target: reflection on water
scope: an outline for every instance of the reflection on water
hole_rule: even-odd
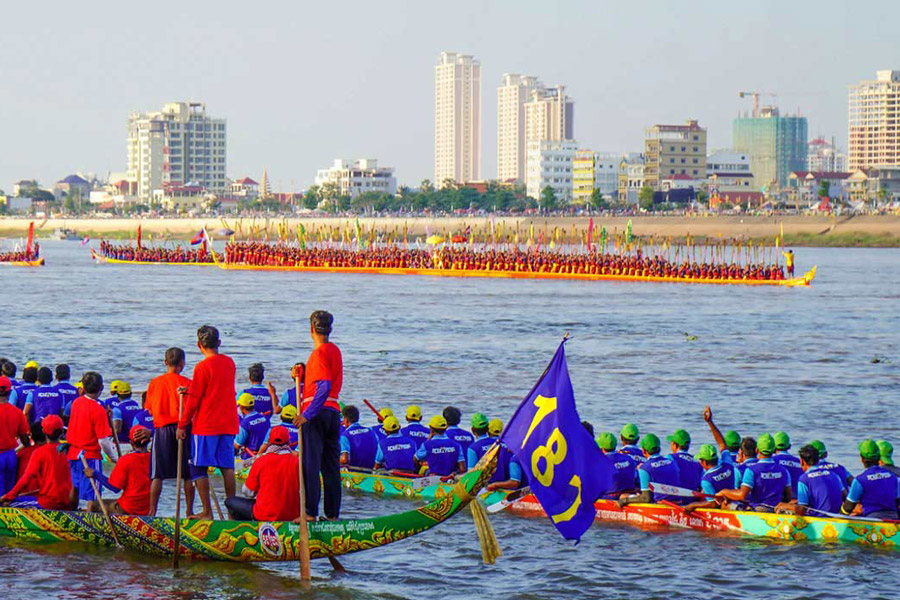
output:
[[[16,361],[71,362],[74,373],[97,368],[109,378],[125,378],[138,390],[161,370],[164,349],[179,344],[188,351],[189,370],[200,357],[193,344],[196,327],[209,322],[224,331],[224,350],[235,358],[242,377],[251,362],[262,361],[280,392],[289,382],[289,366],[310,352],[306,318],[313,309],[324,308],[336,313],[335,339],[345,354],[344,400],[360,403],[362,398],[397,409],[414,399],[428,416],[452,402],[468,415],[477,410],[506,419],[540,374],[565,330],[573,334],[567,351],[580,412],[600,430],[617,431],[626,420],[661,435],[681,426],[692,432],[696,444],[711,441],[699,414],[710,402],[721,425],[750,435],[783,429],[791,433],[796,447],[815,436],[827,442],[831,458],[858,470],[854,445],[868,435],[900,441],[895,411],[900,379],[900,318],[895,303],[900,294],[900,252],[893,250],[800,249],[799,268],[819,264],[819,278],[808,290],[595,282],[521,281],[285,273],[226,272],[213,269],[93,265],[76,243],[46,242],[47,268],[34,270],[2,270],[0,353]],[[433,531],[382,549],[341,558],[351,574],[333,578],[326,562],[315,561],[313,598],[414,598],[431,597],[586,598],[813,597],[817,598],[890,597],[897,586],[900,555],[843,545],[792,545],[679,531],[649,531],[621,525],[595,525],[576,548],[560,538],[546,520],[499,515],[492,518],[505,555],[492,567],[483,567],[471,518],[464,513]],[[79,545],[36,546],[4,539],[0,543],[0,588],[4,597],[231,598],[295,598],[297,565],[191,564],[174,576],[165,561]],[[408,502],[349,495],[344,514],[363,516],[401,511]]]

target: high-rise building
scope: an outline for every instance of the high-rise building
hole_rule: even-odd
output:
[[[565,93],[565,87],[561,85],[547,88],[542,86],[532,90],[530,98],[524,107],[525,115],[525,137],[526,143],[530,141],[548,140],[553,141],[570,140],[574,139],[574,103]]]
[[[644,183],[659,192],[664,178],[676,175],[687,175],[694,179],[706,178],[707,133],[705,128],[700,127],[697,120],[689,120],[686,125],[654,125],[646,130],[644,158]]]
[[[807,170],[811,172],[842,172],[846,171],[847,162],[846,155],[838,150],[834,142],[830,142],[821,137],[813,140],[808,143],[808,147]]]
[[[497,91],[498,109],[497,154],[497,179],[501,181],[511,181],[524,182],[525,178],[526,144],[525,127],[525,105],[531,97],[533,91],[543,86],[536,77],[517,74],[504,74]]]
[[[766,106],[759,110],[759,117],[744,116],[733,120],[733,138],[732,149],[749,154],[751,169],[757,189],[770,191],[774,189],[784,189],[791,171],[805,170],[807,163],[807,118],[799,116],[781,116],[776,107]]]
[[[226,120],[207,116],[205,104],[194,102],[166,103],[161,111],[130,114],[128,126],[128,179],[135,184],[137,196],[144,201],[151,200],[154,190],[162,188],[163,184],[174,184],[198,186],[213,192],[223,192],[226,188]]]
[[[543,189],[549,186],[554,192],[557,199],[560,203],[568,203],[572,198],[572,176],[573,164],[578,144],[573,140],[528,140],[526,154],[526,194],[532,198],[539,199]]]
[[[481,179],[481,106],[480,63],[470,55],[442,52],[435,68],[435,131],[434,184],[439,188],[447,178],[459,183]]]
[[[885,166],[900,165],[900,94],[900,71],[892,70],[881,70],[876,72],[876,79],[863,81],[850,87],[849,98],[849,167],[850,171],[875,166]]]
[[[573,160],[572,181],[572,202],[579,205],[587,203],[595,189],[599,190],[607,201],[614,201],[618,188],[619,166],[623,158],[621,154],[601,153],[583,149],[577,151]]]

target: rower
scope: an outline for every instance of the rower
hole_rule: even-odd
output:
[[[269,389],[263,382],[265,375],[265,371],[264,366],[260,363],[253,363],[248,370],[248,378],[251,385],[242,391],[240,395],[249,394],[254,400],[254,406],[257,413],[267,416],[271,416],[273,409],[273,403]]]
[[[464,452],[461,446],[447,435],[449,425],[445,417],[441,415],[434,415],[429,422],[430,433],[429,438],[417,449],[416,458],[420,463],[427,463],[427,474],[445,476],[465,472]]]
[[[129,432],[129,439],[133,451],[122,456],[113,469],[109,477],[105,477],[101,471],[85,470],[85,477],[96,478],[97,483],[115,493],[122,493],[118,499],[103,500],[109,513],[147,516],[151,508],[151,484],[150,475],[151,458],[148,448],[151,438],[151,431],[140,425],[134,425]]]
[[[383,422],[389,417],[394,416],[393,410],[388,407],[382,407],[378,412],[378,419],[379,425],[371,429],[376,436],[379,442],[386,437],[386,435],[382,427]]]
[[[468,470],[472,468],[486,451],[496,440],[488,435],[488,419],[483,413],[474,413],[471,418],[470,423],[474,440],[465,451]]]
[[[112,439],[112,433],[106,411],[98,400],[103,390],[103,379],[99,373],[89,371],[83,375],[84,394],[73,402],[67,435],[68,448],[67,457],[69,461],[72,481],[72,504],[77,507],[79,500],[86,500],[89,513],[99,510],[99,501],[84,470],[83,456],[89,469],[102,472],[101,457],[101,449],[113,463],[117,461]]]
[[[815,466],[833,471],[838,475],[842,482],[843,487],[846,491],[852,482],[853,478],[852,474],[842,465],[825,460],[828,455],[827,449],[824,443],[819,440],[814,440],[809,443],[817,450],[819,459]]]
[[[729,430],[723,435],[713,420],[712,410],[710,406],[706,406],[703,413],[703,417],[709,428],[721,452],[720,459],[721,463],[729,463],[733,464],[737,463],[737,456],[740,449],[741,437],[737,431],[733,430]]]
[[[274,426],[270,434],[270,444],[266,452],[258,456],[251,467],[242,491],[248,495],[254,495],[255,499],[234,496],[227,499],[225,503],[231,518],[236,520],[279,521],[291,522],[299,518],[300,513],[298,457],[290,448],[290,434],[284,426]]]
[[[270,420],[268,416],[261,414],[255,410],[255,397],[245,392],[238,397],[237,403],[240,414],[239,430],[234,442],[235,451],[240,452],[240,457],[246,460],[256,454],[262,445],[270,427]]]
[[[179,390],[190,386],[191,380],[181,374],[185,366],[185,354],[183,348],[171,347],[164,352],[165,373],[154,378],[149,382],[146,394],[145,406],[153,417],[153,438],[151,446],[151,463],[150,516],[155,515],[164,480],[177,479],[178,454],[177,430],[181,400]],[[189,468],[191,437],[188,431],[182,455],[182,468],[187,514],[192,514],[194,497],[194,479],[200,477],[201,473]]]
[[[677,429],[674,433],[666,438],[671,444],[671,452],[668,456],[675,461],[679,468],[679,472],[680,486],[695,491],[700,490],[700,482],[703,475],[704,469],[693,456],[688,451],[690,447],[691,439],[690,435],[685,429]]]
[[[622,445],[620,452],[632,456],[636,463],[644,462],[644,454],[640,447],[637,445],[640,438],[638,427],[634,424],[628,422],[622,429],[620,433],[620,438]]]
[[[62,395],[64,411],[69,408],[71,404],[80,394],[76,387],[70,383],[71,372],[68,364],[58,364],[55,369],[55,374],[57,382],[55,388]]]
[[[29,445],[29,428],[27,420],[23,412],[10,403],[9,399],[12,392],[12,385],[8,377],[0,376],[0,494],[4,494],[10,490],[16,482],[17,474],[17,463],[16,448],[20,442],[24,447]]]
[[[112,417],[113,429],[117,436],[120,443],[128,443],[130,440],[130,432],[135,422],[136,415],[142,410],[140,405],[134,400],[130,384],[124,381],[119,381],[117,392],[118,403],[112,411]]]
[[[661,484],[675,486],[680,486],[679,465],[671,458],[660,455],[661,443],[657,435],[651,433],[644,436],[640,443],[645,459],[637,468],[639,484],[639,492],[635,494],[622,494],[617,502],[620,508],[628,504],[658,502],[665,500],[674,502],[685,501],[677,496],[656,492],[651,489],[651,484]]]
[[[305,375],[305,365],[302,361],[293,365],[290,372],[292,384],[286,388],[281,397],[278,405],[275,409],[275,412],[279,412],[288,406],[292,406],[296,407],[298,404],[296,400],[297,388],[296,383],[299,379],[301,388],[301,396]]]
[[[841,508],[841,512],[846,515],[850,515],[856,512],[857,506],[861,505],[861,513],[863,517],[893,520],[898,519],[898,506],[900,506],[900,479],[893,473],[879,464],[881,460],[881,452],[876,442],[870,439],[865,439],[859,445],[860,458],[865,470],[854,479],[846,499]]]
[[[736,465],[737,487],[740,487],[740,482],[742,479],[744,471],[746,467],[758,461],[757,441],[752,437],[748,437],[742,438],[739,452],[738,452]]]
[[[267,432],[263,443],[259,450],[258,454],[264,454],[270,444],[270,438],[272,429],[277,426],[285,427],[288,430],[290,439],[289,444],[292,450],[296,450],[298,445],[298,428],[293,424],[293,420],[297,413],[296,406],[285,406],[279,414],[280,422],[276,423],[274,420],[270,419],[270,427]]]
[[[16,482],[21,479],[35,450],[46,443],[46,437],[42,429],[40,421],[34,421],[30,427],[30,437],[31,445],[21,447],[16,451],[17,465],[17,471]]]
[[[461,420],[461,413],[459,409],[453,406],[448,406],[443,410],[442,414],[448,425],[446,432],[447,437],[459,444],[462,449],[464,456],[470,444],[474,441],[474,436],[458,426]]]
[[[597,435],[596,442],[601,451],[609,457],[615,470],[612,479],[612,488],[601,497],[608,499],[617,499],[624,494],[633,494],[638,487],[637,464],[629,455],[620,451],[616,452],[617,441],[614,434],[607,432]]]
[[[29,392],[37,387],[38,363],[34,361],[29,361],[25,366],[22,373],[22,380],[18,385],[13,387],[12,393],[10,396],[10,403],[21,410],[24,410],[25,401]]]
[[[342,466],[370,469],[374,467],[378,444],[378,438],[369,428],[359,424],[359,409],[353,405],[346,405],[342,413],[345,430],[340,439],[340,447],[341,451],[340,462]]]
[[[383,469],[413,472],[415,468],[415,460],[416,446],[414,441],[401,433],[399,420],[393,415],[386,418],[382,424],[385,436],[379,440],[375,458],[375,469]]]
[[[428,438],[429,432],[429,428],[421,424],[422,417],[421,408],[417,405],[410,405],[406,410],[405,417],[408,424],[401,429],[401,432],[415,442],[417,448]]]
[[[515,490],[521,488],[523,477],[521,465],[518,460],[507,447],[505,443],[501,442],[498,454],[497,467],[486,488],[487,491],[504,490]],[[488,424],[488,437],[496,443],[503,430],[503,422],[499,419],[491,419]],[[484,447],[485,452],[491,447]],[[476,465],[469,465],[470,470]],[[479,461],[483,455],[478,455]]]
[[[143,426],[149,430],[152,434],[154,430],[153,417],[147,407],[147,392],[142,392],[142,409],[134,415],[133,425],[137,425],[138,424]]]
[[[844,494],[844,486],[837,472],[824,466],[819,457],[819,451],[810,443],[799,450],[799,458],[803,472],[800,476],[798,482],[798,494],[795,502],[779,504],[777,508],[794,512],[802,516],[809,512],[813,516],[827,516],[835,514],[840,510]]]
[[[787,452],[791,447],[791,443],[789,435],[785,432],[779,430],[774,437],[776,450],[773,459],[787,470],[791,478],[791,490],[793,499],[797,497],[797,485],[802,471],[799,458]]]
[[[716,508],[720,505],[715,498],[716,493],[728,489],[733,489],[737,484],[734,465],[720,460],[715,446],[711,444],[703,444],[697,454],[697,459],[703,469],[703,475],[700,481],[700,490],[707,497],[696,502],[692,502],[684,507],[684,512],[689,513],[700,508]]]
[[[118,406],[118,389],[121,382],[120,380],[111,380],[109,389],[110,395],[107,399],[102,401],[103,406],[110,412]]]
[[[27,499],[19,495],[25,492],[37,489],[36,503],[42,508],[52,510],[69,510],[73,508],[71,498],[72,487],[69,463],[64,453],[59,452],[59,441],[63,434],[63,421],[56,415],[49,415],[40,422],[40,426],[49,441],[37,449],[31,457],[25,472],[14,487],[0,498],[0,502],[6,504],[17,498],[21,501]],[[2,380],[7,378],[0,377],[0,387],[2,387]]]
[[[880,451],[880,465],[889,471],[900,477],[900,469],[895,465],[892,457],[893,451],[893,445],[885,440],[876,441]]]
[[[37,386],[26,394],[24,402],[23,412],[29,421],[40,421],[49,414],[55,414],[61,417],[64,407],[64,398],[52,383],[53,379],[53,371],[47,367],[42,367],[38,370],[37,379]]]
[[[3,359],[2,365],[0,365],[0,376],[5,376],[10,380],[13,390],[21,383],[15,379],[17,370],[16,364],[7,359]]]
[[[716,495],[716,499],[746,502],[754,510],[761,512],[772,512],[775,506],[781,502],[789,502],[791,498],[791,484],[789,472],[772,458],[775,451],[775,440],[770,434],[766,433],[760,436],[756,443],[759,460],[744,467],[740,488],[719,490]]]

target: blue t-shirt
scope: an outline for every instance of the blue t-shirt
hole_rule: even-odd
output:
[[[259,413],[254,410],[241,418],[240,422],[239,431],[235,439],[235,444],[246,449],[242,453],[242,459],[250,458],[252,454],[258,451],[264,441],[269,429],[270,420],[268,416]]]
[[[733,463],[720,463],[703,472],[700,484],[700,490],[706,495],[713,496],[720,491],[726,489],[733,489],[738,487],[736,472]]]
[[[401,429],[401,433],[411,439],[416,443],[417,449],[428,437],[430,433],[430,429],[418,422],[412,422]]]
[[[143,409],[135,414],[133,424],[136,425],[141,425],[148,429],[152,432],[154,429],[153,418],[150,412],[145,409]]]
[[[245,393],[251,395],[254,399],[254,410],[259,413],[265,415],[270,416],[273,410],[272,401],[267,386],[262,384],[254,384],[247,388],[241,391],[238,395],[239,396]]]
[[[378,445],[378,439],[372,430],[357,423],[352,423],[344,432],[340,438],[341,453],[349,453],[349,466],[369,469],[373,469]]]
[[[31,405],[31,421],[39,421],[50,414],[59,415],[64,407],[64,399],[55,386],[50,384],[37,386],[28,392],[25,401],[24,406]]]
[[[751,489],[745,501],[752,506],[765,505],[769,507],[774,507],[782,501],[784,487],[790,487],[791,479],[787,470],[770,458],[764,458],[744,468],[741,484]]]
[[[603,497],[614,499],[618,498],[621,493],[634,491],[638,485],[637,465],[640,464],[635,461],[632,455],[620,451],[605,454],[610,458],[614,470],[612,481],[612,489],[607,492]]]
[[[651,491],[650,484],[656,483],[674,486],[680,486],[680,479],[679,466],[668,456],[664,457],[657,453],[648,457],[637,469],[640,491]],[[674,502],[684,502],[685,498],[652,491],[652,497],[655,502],[666,500]]]
[[[122,423],[118,437],[120,442],[128,442],[130,430],[135,421],[135,416],[143,409],[131,398],[119,401],[116,406],[112,411],[112,416],[113,420],[120,420]]]
[[[383,465],[385,469],[407,471],[412,472],[415,468],[415,460],[416,446],[414,441],[398,432],[387,436],[379,440],[375,460],[376,465]]]
[[[798,486],[797,504],[808,508],[812,511],[817,511],[838,514],[843,500],[843,486],[836,472],[820,466],[816,465],[810,468],[799,477]]]
[[[473,434],[457,426],[450,426],[446,431],[446,436],[460,445],[464,453],[475,439]]]
[[[287,429],[289,434],[289,443],[290,447],[295,448],[297,447],[299,438],[298,429],[292,422],[283,420],[277,424]],[[272,428],[276,426],[276,424],[271,424],[265,436],[264,443],[269,443],[270,436]]]
[[[874,466],[867,469],[853,480],[847,497],[848,501],[862,504],[863,517],[875,512],[884,512],[897,514],[897,501],[900,496],[900,479],[893,473],[881,466]]]
[[[467,462],[467,468],[471,470],[488,449],[492,445],[498,440],[486,434],[484,435],[477,437],[469,446],[466,452]]]
[[[700,482],[703,475],[703,468],[695,458],[690,453],[683,451],[679,451],[668,455],[678,466],[679,470],[680,486],[697,492],[700,488]]]
[[[643,454],[643,451],[637,446],[633,444],[627,444],[623,445],[619,452],[630,456],[634,459],[636,463],[643,463],[646,459]]]
[[[445,476],[457,471],[460,463],[465,462],[463,449],[459,444],[444,434],[434,436],[420,445],[416,453],[416,458],[421,462],[428,462],[428,473]]]
[[[279,403],[279,405],[283,408],[287,406],[297,406],[296,399],[296,388],[297,387],[293,386],[286,389],[281,396]]]
[[[786,469],[791,478],[791,491],[793,499],[797,497],[797,487],[800,475],[803,473],[799,458],[787,452],[779,452],[772,457],[777,464],[779,464]]]
[[[834,471],[839,477],[845,490],[849,488],[850,483],[853,478],[851,473],[842,465],[826,461],[821,461],[814,466]]]

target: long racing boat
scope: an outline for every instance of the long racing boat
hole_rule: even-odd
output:
[[[44,257],[40,257],[34,260],[20,261],[0,261],[0,265],[14,266],[21,267],[39,267],[45,265],[45,261]]]
[[[416,509],[389,515],[365,519],[312,522],[309,526],[310,558],[336,556],[376,548],[425,532],[455,515],[474,499],[491,477],[496,466],[496,453],[492,453],[478,468],[467,473],[446,494]],[[299,559],[299,526],[289,522],[218,521],[181,519],[181,556],[193,559],[244,562],[290,561]],[[93,513],[4,507],[0,509],[0,536],[18,537],[36,542],[80,542],[103,546],[115,546],[115,539],[102,513]],[[125,515],[109,515],[119,540],[125,548],[141,553],[170,558],[174,553],[174,518],[144,517]]]
[[[214,261],[202,262],[177,262],[155,261],[143,261],[120,259],[105,256],[91,248],[91,259],[98,263],[116,264],[137,265],[153,265],[176,266],[200,266],[209,267],[217,265]]]

